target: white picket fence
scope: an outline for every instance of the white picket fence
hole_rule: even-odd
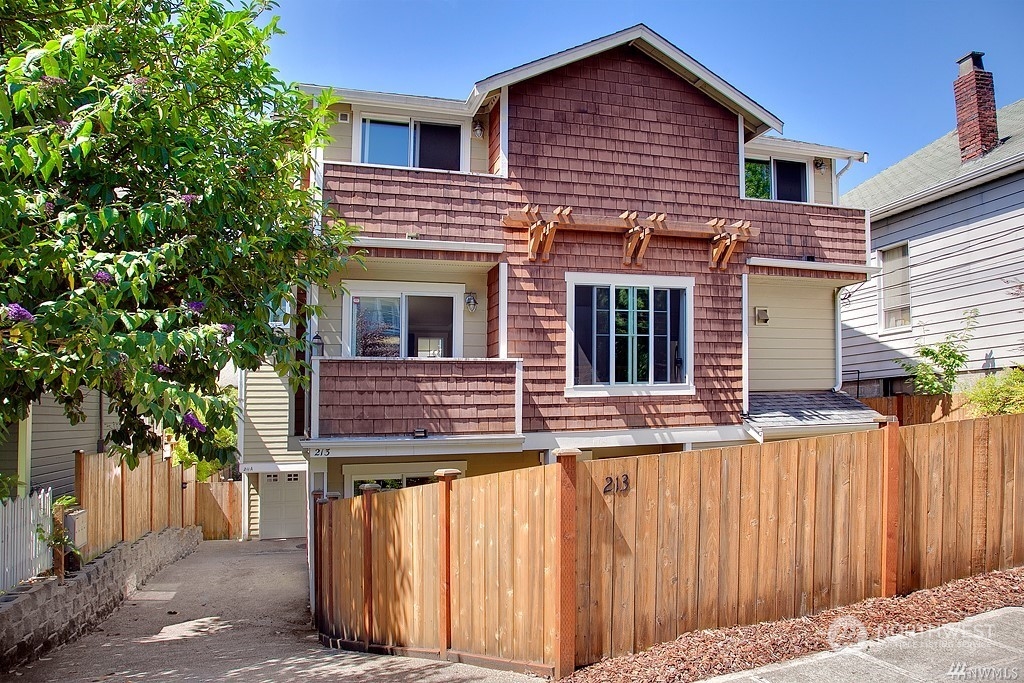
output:
[[[0,504],[0,591],[10,590],[23,580],[33,577],[52,567],[52,552],[46,543],[38,538],[37,527],[41,525],[49,533],[52,529],[52,490],[48,488],[25,497],[19,497]]]

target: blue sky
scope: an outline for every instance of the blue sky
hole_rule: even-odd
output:
[[[985,67],[993,72],[998,107],[1024,98],[1024,0],[887,0],[761,0],[590,1],[576,0],[280,0],[280,26],[287,34],[273,39],[271,59],[285,80],[403,93],[466,98],[474,82],[495,73],[638,23],[643,22],[784,120],[785,136],[871,152],[869,165],[857,164],[843,179],[843,192],[956,127],[952,93],[957,58],[972,50],[985,52]]]

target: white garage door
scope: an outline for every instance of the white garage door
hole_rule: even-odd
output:
[[[306,524],[307,506],[306,502],[307,490],[304,472],[261,473],[259,494],[260,502],[260,538],[286,538],[306,536],[307,528]]]

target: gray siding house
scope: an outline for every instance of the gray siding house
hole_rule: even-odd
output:
[[[1011,296],[1012,284],[1024,275],[1024,99],[996,110],[992,74],[983,69],[982,53],[974,52],[959,60],[960,73],[954,84],[957,128],[841,196],[842,205],[870,209],[872,257],[881,272],[864,283],[846,289],[842,309],[844,387],[854,395],[867,396],[912,392],[896,359],[913,357],[915,342],[934,343],[963,327],[965,310],[978,309],[977,327],[969,348],[968,373],[993,371],[1024,362],[1024,298]]]

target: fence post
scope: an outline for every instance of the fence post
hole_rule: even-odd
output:
[[[446,659],[446,654],[451,646],[451,538],[451,497],[452,481],[462,473],[457,469],[438,469],[433,474],[439,479],[438,512],[438,540],[439,616],[438,620],[439,656],[442,661]]]
[[[312,550],[312,555],[309,580],[310,584],[311,606],[313,613],[313,619],[319,636],[322,610],[320,606],[323,597],[319,584],[322,572],[320,565],[321,550],[320,533],[320,521],[318,501],[323,497],[323,491],[319,490],[310,491],[311,503],[310,509],[312,521],[312,529],[310,534],[309,543]]]
[[[900,545],[899,511],[900,507],[899,492],[901,471],[899,421],[890,417],[884,428],[882,507],[882,520],[881,585],[883,598],[896,595],[898,582],[897,561]]]
[[[555,647],[554,676],[556,680],[571,675],[575,667],[576,619],[576,554],[577,550],[576,527],[576,471],[577,459],[583,454],[577,449],[568,448],[553,450],[559,466],[558,485],[555,493],[557,514],[557,539],[554,568],[557,591],[555,606]]]
[[[363,597],[363,622],[364,632],[363,637],[365,650],[369,652],[373,620],[372,579],[372,506],[373,494],[380,491],[380,485],[375,483],[369,483],[360,485],[363,501],[363,575],[362,579]]]

